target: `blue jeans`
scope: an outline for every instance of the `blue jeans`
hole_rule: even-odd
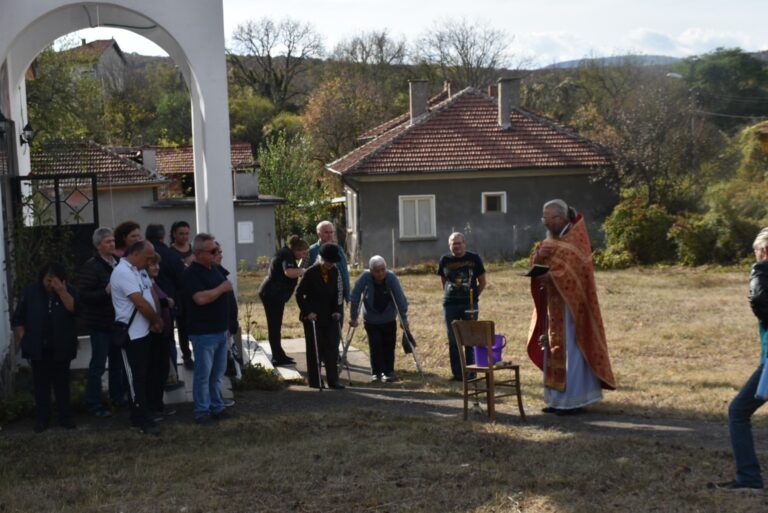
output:
[[[763,365],[761,364],[738,393],[729,406],[729,427],[731,442],[736,462],[736,481],[744,485],[762,487],[763,483],[760,466],[755,451],[751,423],[751,417],[756,410],[766,402],[755,398],[755,394],[762,370]]]
[[[222,333],[189,335],[193,348],[195,362],[193,384],[193,398],[195,405],[194,414],[195,418],[199,418],[209,413],[219,414],[224,408],[224,404],[221,389],[222,379],[225,373],[227,364],[227,332]]]
[[[454,380],[462,380],[461,364],[458,346],[452,330],[451,322],[454,320],[471,320],[470,314],[465,312],[471,308],[465,303],[460,305],[444,305],[444,314],[449,343],[449,352],[451,369]],[[465,352],[467,365],[474,364],[474,352],[471,347],[466,347]]]
[[[124,366],[121,355],[118,349],[111,345],[111,333],[91,330],[90,334],[92,355],[89,365],[85,394],[86,405],[91,412],[102,408],[102,377],[106,369],[106,363],[109,362],[109,371],[108,378],[110,398],[114,404],[118,404],[124,400],[125,390],[125,377]]]

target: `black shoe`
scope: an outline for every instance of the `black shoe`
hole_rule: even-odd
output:
[[[160,430],[156,423],[151,421],[144,424],[141,428],[141,432],[145,434],[156,436],[160,436]]]
[[[334,383],[329,386],[329,388],[339,390],[345,389],[345,387],[343,384],[339,383]]]
[[[556,408],[547,406],[540,411],[543,413],[552,414],[557,413],[558,410]]]
[[[62,421],[60,422],[60,426],[64,429],[68,430],[72,430],[76,429],[76,424],[70,420],[68,419],[69,420]]]
[[[284,357],[276,358],[272,360],[272,364],[275,366],[284,366],[295,365],[296,361],[292,358],[286,356]]]
[[[210,415],[205,415],[200,416],[194,419],[196,424],[200,426],[209,426],[213,425],[213,420]]]
[[[223,410],[217,413],[211,413],[211,418],[216,421],[226,420],[230,419],[234,417],[234,415],[230,413],[225,410]]]
[[[33,431],[36,433],[41,433],[47,430],[49,426],[50,425],[46,422],[36,422],[34,426]]]
[[[757,492],[762,490],[764,488],[762,486],[748,485],[740,483],[736,480],[724,482],[718,483],[717,482],[714,486],[716,489],[728,491],[748,491]]]
[[[194,370],[194,362],[191,357],[184,357],[183,360],[183,365],[186,369],[190,370]]]
[[[94,410],[91,412],[94,417],[101,418],[108,418],[112,416],[112,412],[104,408],[101,408]]]
[[[568,416],[581,414],[585,412],[584,408],[579,407],[578,408],[566,409],[556,409],[555,414],[555,415],[560,416]]]
[[[165,391],[172,391],[186,387],[185,386],[185,382],[181,380],[178,381],[170,384],[166,384],[164,388]]]

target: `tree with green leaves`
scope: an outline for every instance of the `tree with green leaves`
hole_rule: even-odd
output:
[[[277,136],[268,139],[259,152],[260,172],[260,189],[263,194],[270,194],[283,198],[286,202],[276,208],[275,217],[277,247],[282,247],[290,235],[313,233],[317,220],[327,218],[328,208],[326,203],[328,194],[325,183],[320,176],[322,170],[317,162],[312,159],[313,150],[309,139],[302,135],[288,136],[281,131]]]

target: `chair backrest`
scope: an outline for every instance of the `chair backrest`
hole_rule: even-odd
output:
[[[458,345],[462,369],[466,368],[466,356],[462,347],[486,347],[488,352],[489,361],[491,361],[491,355],[494,342],[495,326],[493,321],[487,320],[454,320],[452,323],[452,329]]]

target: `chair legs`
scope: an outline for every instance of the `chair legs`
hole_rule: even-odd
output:
[[[516,367],[515,369],[516,391],[518,406],[521,418],[524,422],[526,419],[522,400],[521,385],[519,367]]]

